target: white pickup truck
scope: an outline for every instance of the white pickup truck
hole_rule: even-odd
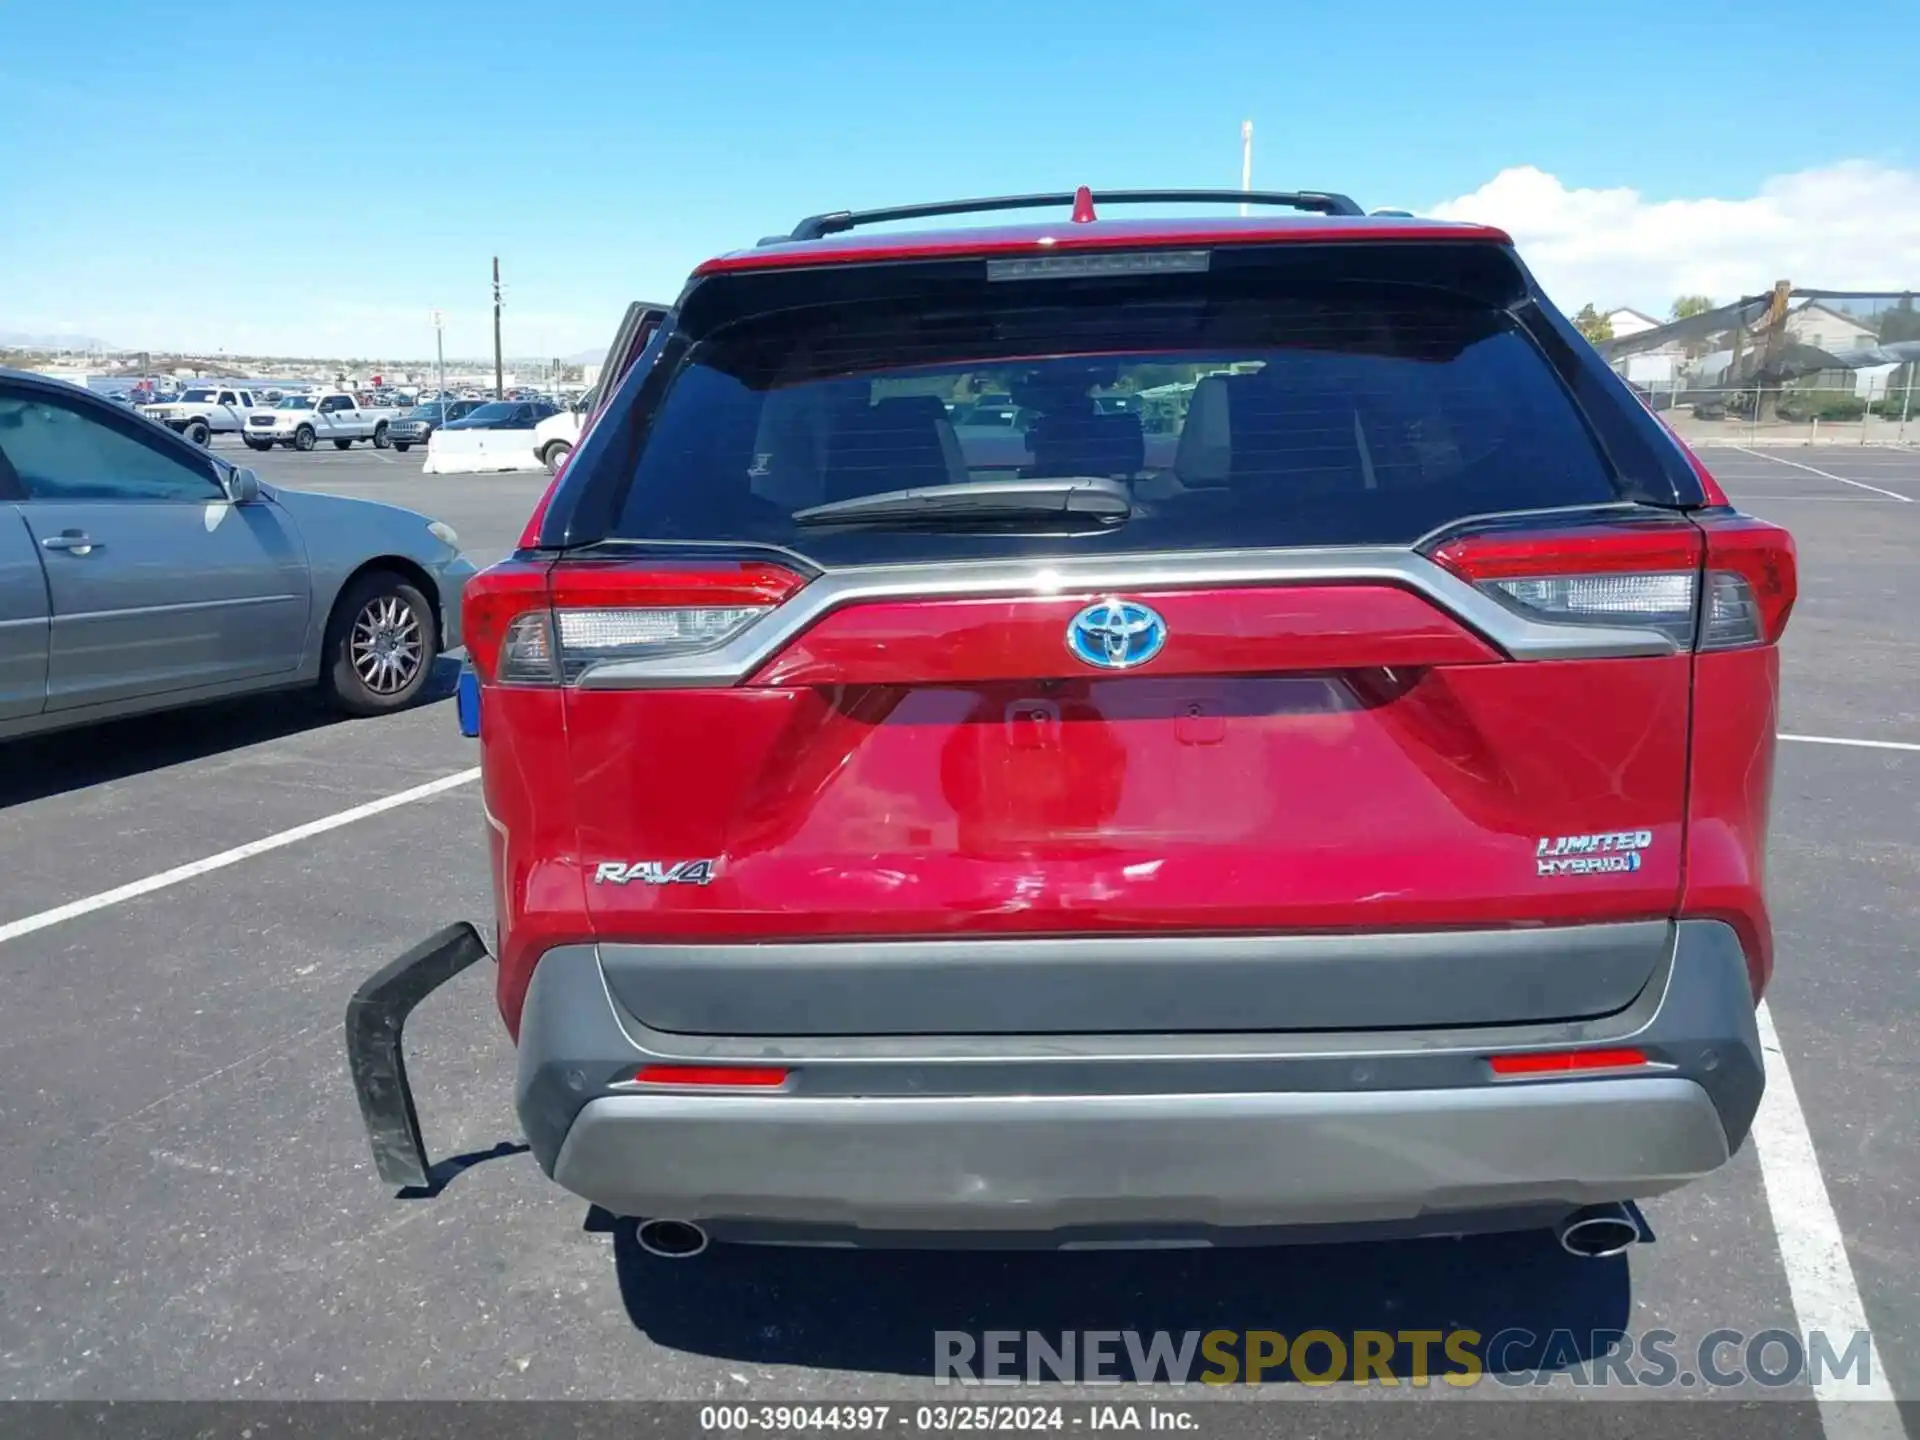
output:
[[[557,472],[577,442],[584,414],[589,405],[590,397],[583,397],[571,406],[536,424],[533,433],[533,450],[550,473]]]
[[[402,412],[398,408],[373,406],[367,399],[344,391],[324,391],[311,394],[287,396],[270,408],[254,410],[248,417],[241,435],[247,447],[260,451],[279,445],[310,452],[321,440],[330,440],[337,449],[346,450],[357,440],[369,440],[377,449],[389,448],[389,426]]]
[[[182,434],[197,444],[206,445],[214,433],[244,433],[246,419],[255,412],[256,398],[251,390],[223,385],[196,385],[188,387],[172,400],[138,407],[140,413]]]

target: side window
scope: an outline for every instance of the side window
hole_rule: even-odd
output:
[[[18,476],[28,500],[176,501],[199,502],[224,498],[224,493],[208,468],[171,455],[125,433],[86,408],[38,395],[15,394],[0,388],[0,453]]]
[[[233,405],[237,403],[237,398],[235,392],[229,391],[221,391],[218,396],[216,403],[223,405]]]
[[[334,412],[351,408],[352,402],[347,396],[332,396],[323,400],[320,407],[322,411]]]

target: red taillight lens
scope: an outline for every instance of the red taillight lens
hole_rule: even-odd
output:
[[[1551,1052],[1528,1052],[1491,1056],[1487,1061],[1493,1073],[1500,1077],[1536,1076],[1602,1070],[1641,1068],[1649,1063],[1644,1052],[1629,1047]]]
[[[1746,515],[1700,516],[1697,522],[1706,536],[1709,602],[1700,643],[1701,650],[1776,643],[1782,638],[1797,597],[1797,554],[1790,532]]]
[[[1502,603],[1545,623],[1654,629],[1684,647],[1710,651],[1778,641],[1798,592],[1792,537],[1778,527],[1734,513],[1585,527],[1572,530],[1505,530],[1458,537],[1438,546],[1430,558]]]
[[[486,571],[469,583],[463,614],[476,670],[488,682],[518,685],[554,685],[575,682],[590,668],[603,662],[685,655],[718,647],[742,631],[806,583],[799,574],[764,562],[657,561],[639,565],[615,561],[533,562],[513,561]]]
[[[462,596],[462,636],[475,670],[483,680],[492,680],[497,673],[499,657],[507,636],[516,619],[524,613],[544,607],[547,599],[547,573],[553,562],[509,559],[483,570],[468,581]]]
[[[652,1064],[641,1068],[634,1076],[634,1082],[654,1085],[735,1088],[774,1088],[784,1084],[790,1072],[784,1068],[753,1066],[709,1066],[662,1064]]]

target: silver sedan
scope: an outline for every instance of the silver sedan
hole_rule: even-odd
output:
[[[269,488],[254,475],[85,390],[46,378],[0,369],[0,739],[262,690],[316,686],[336,708],[360,716],[396,710],[419,698],[436,655],[458,646],[460,593],[474,571],[451,529],[416,512],[365,500]]]

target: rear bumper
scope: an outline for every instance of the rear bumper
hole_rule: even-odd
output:
[[[1195,1230],[1394,1223],[1437,1231],[1462,1229],[1461,1216],[1507,1210],[1540,1213],[1664,1193],[1718,1168],[1743,1141],[1759,1099],[1763,1073],[1744,956],[1731,930],[1712,921],[1678,924],[1668,960],[1631,1005],[1604,1020],[1451,1031],[1275,1035],[755,1038],[671,1035],[648,1029],[611,996],[595,947],[562,947],[541,959],[522,1015],[517,1108],[541,1166],[564,1188],[616,1214],[694,1219],[714,1228],[818,1230],[854,1239],[885,1232],[1178,1234]],[[1483,1058],[1491,1051],[1623,1043],[1641,1048],[1658,1064],[1618,1078],[1495,1081]],[[792,1072],[781,1090],[748,1093],[635,1086],[634,1070],[650,1061],[779,1064]]]
[[[457,554],[438,567],[435,574],[438,589],[441,627],[440,647],[442,653],[460,649],[465,644],[462,629],[462,600],[465,587],[477,572],[477,567],[463,554]]]
[[[553,1172],[560,1185],[619,1214],[838,1226],[897,1231],[1227,1228],[1382,1222],[1479,1210],[1580,1204],[1661,1193],[1715,1169],[1728,1158],[1727,1137],[1707,1093],[1689,1080],[1591,1081],[1469,1094],[1447,1091],[1304,1094],[826,1099],[690,1095],[618,1096],[591,1101],[572,1127]]]

